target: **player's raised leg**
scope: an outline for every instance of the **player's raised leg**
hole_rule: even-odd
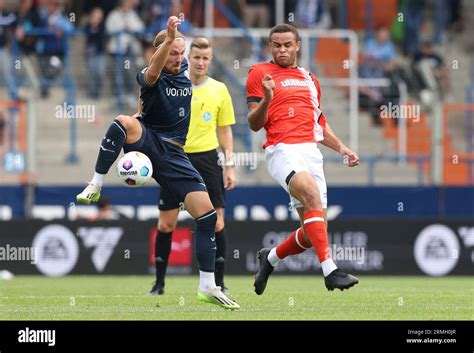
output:
[[[200,280],[197,298],[201,301],[218,305],[227,309],[239,309],[240,305],[230,299],[222,292],[220,287],[216,286],[214,273],[215,269],[216,250],[215,233],[215,229],[217,218],[217,214],[210,201],[208,193],[204,191],[195,191],[187,194],[185,200],[185,205],[186,209],[196,221],[195,238],[195,242],[196,256],[199,264]]]
[[[98,201],[100,197],[100,192],[104,178],[112,165],[118,157],[124,144],[131,144],[136,142],[142,137],[142,129],[141,125],[137,119],[133,117],[123,115],[119,115],[114,120],[109,127],[101,143],[96,163],[94,176],[88,185],[76,198],[79,203],[87,204]]]

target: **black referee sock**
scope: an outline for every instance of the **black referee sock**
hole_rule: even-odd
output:
[[[217,214],[214,209],[206,214],[196,219],[195,238],[195,249],[200,271],[214,273],[215,269],[215,263],[216,249],[215,236],[214,232],[217,219]]]
[[[126,139],[126,130],[120,122],[119,120],[115,119],[110,126],[101,142],[98,156],[95,168],[95,172],[102,174],[107,174],[110,168],[115,161],[119,156]]]
[[[155,257],[156,279],[157,283],[164,287],[165,283],[165,278],[168,261],[171,250],[172,240],[172,232],[167,233],[159,231],[155,243]]]
[[[224,287],[224,270],[225,266],[226,248],[226,236],[225,227],[220,231],[215,233],[215,238],[217,250],[216,251],[215,273],[215,277],[216,285],[219,286]]]

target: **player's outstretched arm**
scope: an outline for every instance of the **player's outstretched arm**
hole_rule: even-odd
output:
[[[254,131],[258,131],[265,126],[268,117],[267,115],[270,102],[273,97],[273,91],[275,88],[275,83],[270,75],[266,74],[262,81],[262,86],[264,93],[264,97],[259,103],[253,102],[248,103],[248,111],[249,111],[247,116],[250,128]]]
[[[324,129],[324,140],[320,142],[322,144],[332,149],[341,154],[344,158],[344,163],[348,165],[348,167],[353,167],[359,165],[359,158],[357,154],[346,146],[345,144],[341,142],[339,138],[335,134],[329,124],[326,121],[326,126]]]
[[[182,23],[176,16],[172,16],[168,19],[167,28],[167,38],[159,47],[155,52],[150,60],[150,64],[148,68],[145,73],[145,78],[147,83],[151,85],[155,84],[159,77],[169,55],[171,46],[176,37],[177,31],[177,26]]]

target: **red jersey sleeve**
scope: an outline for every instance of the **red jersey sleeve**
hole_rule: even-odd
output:
[[[315,85],[317,92],[317,97],[319,105],[319,107],[321,111],[321,113],[318,119],[318,123],[321,127],[325,128],[326,126],[326,119],[324,113],[322,112],[321,105],[321,90],[319,81],[316,76],[312,73],[311,72],[311,77]]]
[[[247,103],[255,102],[259,102],[264,97],[264,93],[262,85],[263,73],[258,69],[254,66],[252,66],[249,71],[249,73],[246,84],[246,89]]]

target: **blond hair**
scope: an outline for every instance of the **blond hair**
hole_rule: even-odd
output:
[[[168,34],[167,31],[167,29],[165,29],[161,31],[155,36],[153,43],[153,46],[157,48],[164,42]],[[176,34],[175,39],[180,38],[184,40],[185,40],[185,38],[183,34],[181,32],[177,31]]]
[[[196,37],[192,42],[190,46],[190,52],[193,48],[202,49],[206,49],[211,48],[211,44],[209,40],[207,38],[203,37]]]

